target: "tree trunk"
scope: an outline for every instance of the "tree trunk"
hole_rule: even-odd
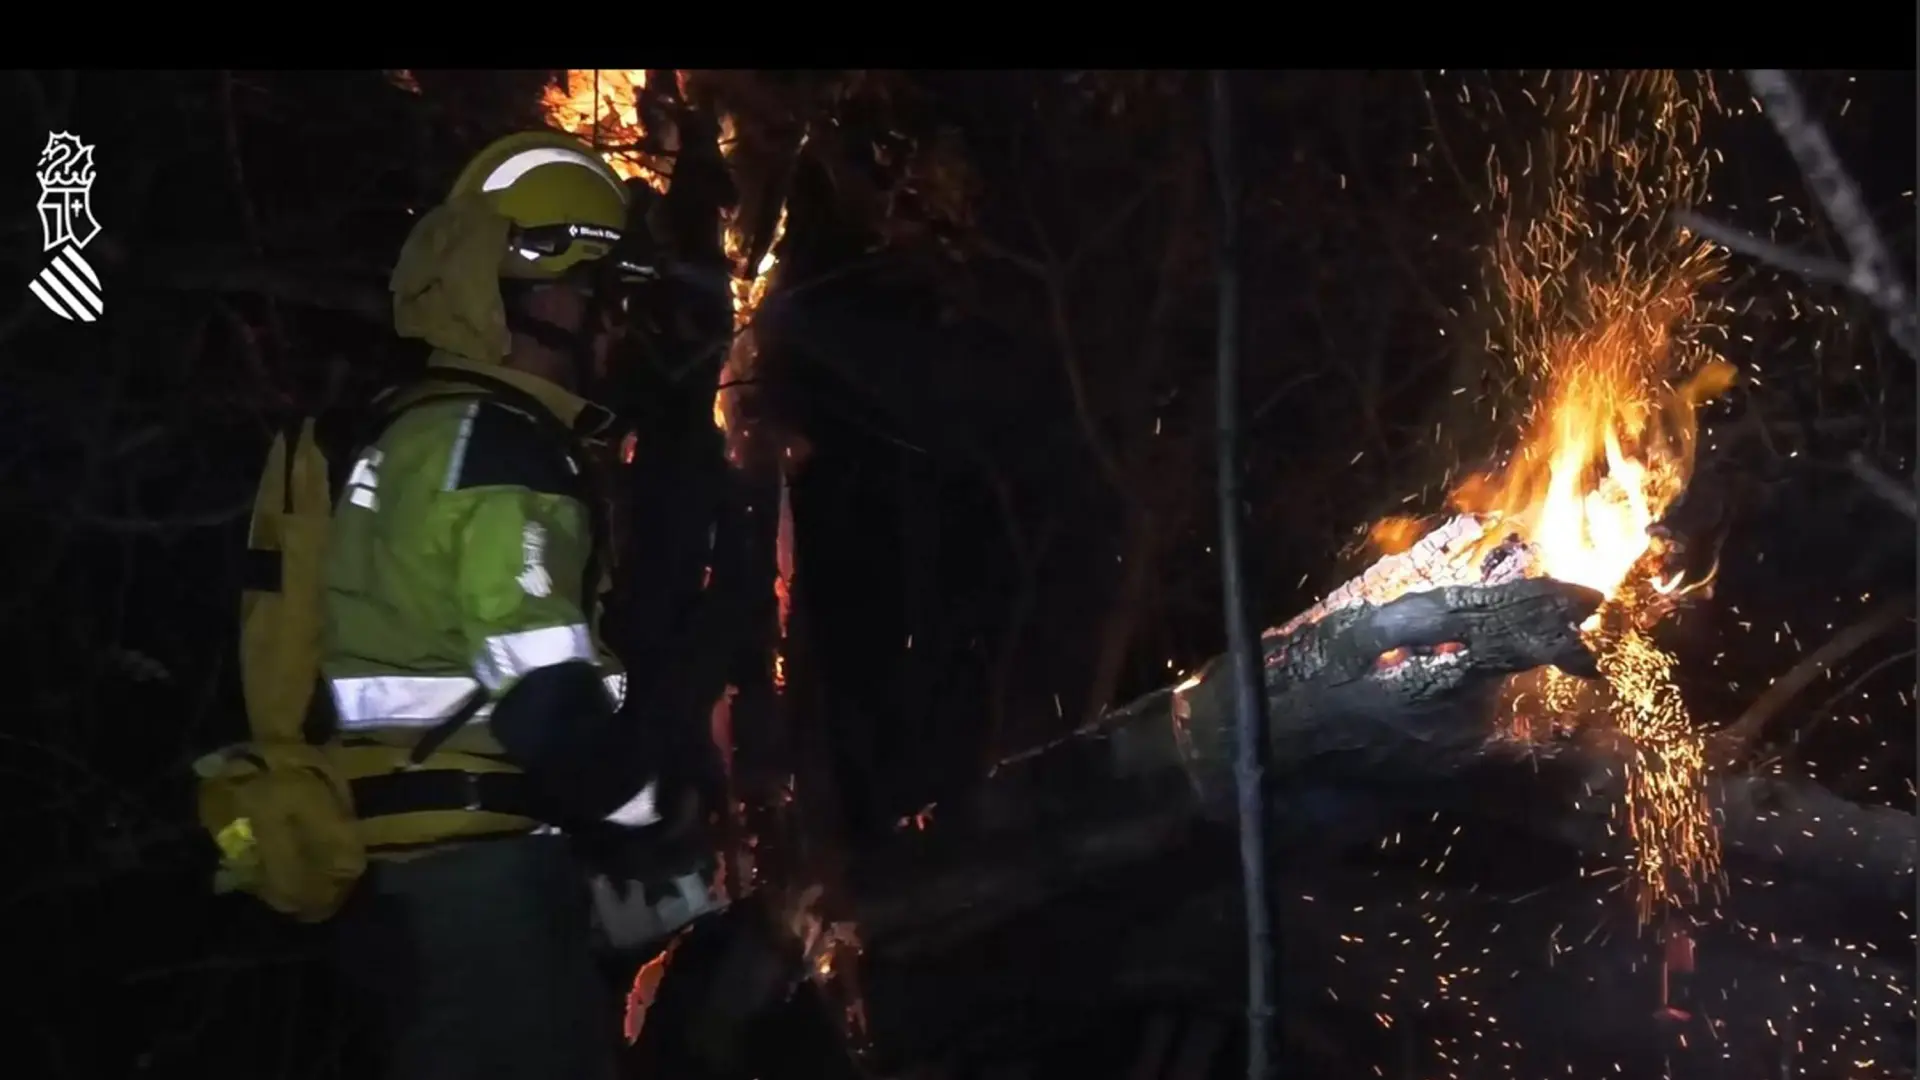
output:
[[[1095,720],[1107,711],[1117,692],[1127,659],[1132,648],[1149,590],[1155,541],[1155,523],[1142,512],[1136,511],[1128,514],[1120,557],[1121,565],[1119,579],[1112,594],[1113,598],[1102,622],[1098,646],[1082,706],[1083,720]]]
[[[877,795],[881,807],[896,807],[907,794],[900,790],[900,777],[924,774],[926,758],[944,751],[937,741],[945,734],[941,729],[942,711],[936,707],[938,664],[944,655],[938,579],[940,564],[938,509],[926,477],[913,460],[903,457],[896,464],[896,484],[900,500],[901,578],[904,584],[902,614],[904,652],[897,672],[902,691],[899,708],[882,737],[894,754],[912,746],[917,761],[883,771]]]
[[[1018,555],[1017,581],[1013,599],[999,640],[995,645],[991,667],[988,728],[983,742],[982,766],[990,770],[1006,752],[1006,735],[1021,645],[1039,595],[1040,552]]]

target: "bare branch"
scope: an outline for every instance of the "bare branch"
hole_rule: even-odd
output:
[[[233,101],[234,79],[230,69],[219,72],[219,92],[223,142],[230,180],[239,209],[248,244],[256,258],[264,261],[267,255],[262,237],[259,215],[247,181],[242,155],[237,116]],[[271,294],[266,295],[266,321],[280,359],[284,361],[287,338],[276,300]]]
[[[1091,452],[1117,495],[1136,511],[1141,509],[1139,497],[1127,481],[1126,473],[1105,437],[1099,431],[1066,305],[1064,275],[1056,264],[1048,267],[1045,277],[1049,320],[1069,386],[1075,417]]]
[[[970,242],[980,253],[993,259],[1004,262],[1042,281],[1048,280],[1049,272],[1046,265],[1034,257],[1004,246],[983,236],[975,236]]]
[[[1746,79],[1802,172],[1803,179],[1841,236],[1851,259],[1848,286],[1877,307],[1886,319],[1890,335],[1910,357],[1920,362],[1920,336],[1913,299],[1863,201],[1858,186],[1842,165],[1824,129],[1810,113],[1791,77],[1780,69],[1747,70]]]
[[[241,519],[253,509],[253,499],[250,494],[245,500],[227,506],[167,516],[136,517],[100,514],[82,507],[73,508],[69,515],[73,521],[86,527],[116,534],[167,534],[219,527]]]
[[[1859,690],[1867,681],[1894,664],[1912,660],[1918,650],[1909,648],[1885,657],[1871,665],[1842,688],[1806,714],[1807,720],[1798,733],[1804,735],[1830,715],[1839,704]]]
[[[1795,275],[1808,281],[1846,286],[1850,283],[1851,272],[1848,267],[1832,259],[1793,250],[1734,227],[1711,219],[1691,210],[1675,211],[1674,218],[1677,224],[1730,250],[1751,257],[1766,265]]]
[[[1868,489],[1911,519],[1920,520],[1920,506],[1912,486],[1904,485],[1866,460],[1864,456],[1857,451],[1848,456],[1847,467]]]
[[[1151,177],[1131,196],[1122,203],[1108,220],[1092,230],[1066,259],[1064,269],[1069,274],[1091,253],[1103,247],[1110,238],[1119,234],[1122,228],[1172,177],[1178,164],[1160,174]]]
[[[220,294],[266,296],[314,308],[349,314],[383,325],[391,319],[390,301],[383,290],[359,282],[307,273],[279,266],[242,259],[219,259],[213,256],[178,266],[165,258],[152,263],[156,270],[146,278],[151,285],[182,291],[206,291]]]
[[[1747,707],[1740,717],[1712,737],[1728,758],[1738,757],[1776,715],[1813,682],[1858,650],[1909,617],[1913,611],[1914,597],[1908,593],[1890,599],[1858,621],[1837,633],[1777,679]]]

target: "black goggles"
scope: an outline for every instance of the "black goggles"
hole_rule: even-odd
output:
[[[603,258],[580,264],[575,269],[583,282],[635,285],[657,281],[662,276],[657,261],[631,249],[622,231],[595,225],[567,223],[514,229],[509,238],[509,247],[529,261],[566,254],[577,242],[603,245],[610,253]]]

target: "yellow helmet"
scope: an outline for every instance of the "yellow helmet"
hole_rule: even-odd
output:
[[[509,135],[484,148],[464,169],[454,183],[450,198],[479,193],[516,226],[499,269],[503,278],[531,280],[555,279],[582,265],[608,257],[628,225],[629,193],[623,182],[591,147],[576,139],[550,130]]]

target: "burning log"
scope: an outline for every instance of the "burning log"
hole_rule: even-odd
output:
[[[1361,574],[1334,590],[1324,599],[1263,636],[1288,635],[1333,613],[1364,604],[1379,603],[1414,592],[1449,586],[1505,584],[1528,576],[1536,561],[1535,551],[1516,536],[1508,535],[1487,555],[1476,557],[1479,545],[1487,536],[1491,522],[1476,514],[1461,513],[1422,536],[1405,551],[1380,558]]]
[[[1529,551],[1515,539],[1504,540],[1483,558],[1471,556],[1484,531],[1477,519],[1464,514],[1403,554],[1382,560],[1314,608],[1262,636],[1276,770],[1358,768],[1375,779],[1396,768],[1396,758],[1410,751],[1415,759],[1404,766],[1424,775],[1479,756],[1486,737],[1484,717],[1458,707],[1462,700],[1490,695],[1506,675],[1549,665],[1587,676],[1596,670],[1576,628],[1599,609],[1601,594],[1580,586],[1524,576]],[[1219,658],[1181,684],[1118,710],[1108,719],[1119,776],[1176,765],[1189,772],[1204,803],[1231,789],[1230,718]]]
[[[1494,770],[1523,771],[1535,793],[1518,800],[1519,816],[1586,851],[1630,857],[1619,818],[1633,768],[1656,751],[1617,731],[1594,726],[1545,745],[1515,742],[1497,721],[1493,695],[1507,675],[1549,665],[1591,675],[1591,659],[1574,628],[1595,611],[1597,593],[1537,579],[1513,580],[1529,565],[1528,548],[1509,537],[1478,563],[1461,557],[1483,538],[1475,519],[1462,515],[1401,556],[1384,559],[1312,610],[1264,636],[1276,769],[1311,775],[1319,782],[1412,783],[1430,799],[1445,782]],[[1723,771],[1708,776],[1701,787],[1726,851],[1741,860],[1866,899],[1900,902],[1911,897],[1920,832],[1912,813],[1851,803],[1809,782]],[[1111,738],[1116,776],[1176,766],[1188,775],[1204,807],[1224,807],[1232,792],[1230,710],[1215,660],[1186,682],[1117,711]],[[1393,594],[1411,581],[1439,586],[1376,604],[1367,598]],[[1466,585],[1476,573],[1505,584]]]

